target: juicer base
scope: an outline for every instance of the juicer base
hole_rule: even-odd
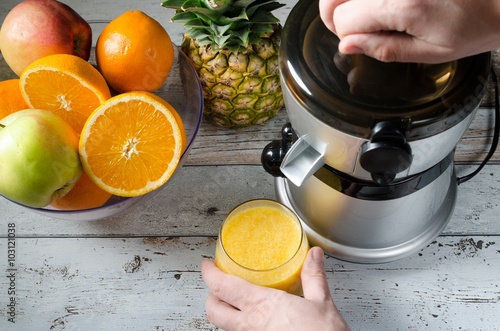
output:
[[[311,246],[319,246],[329,255],[338,259],[358,263],[380,263],[391,262],[408,256],[415,253],[423,248],[433,241],[444,229],[449,221],[454,210],[458,190],[454,167],[450,166],[451,174],[447,191],[439,207],[437,207],[430,220],[425,221],[425,226],[410,238],[404,238],[399,242],[390,244],[386,246],[380,245],[377,247],[361,247],[361,243],[356,243],[328,238],[316,231],[310,226],[311,222],[304,217],[291,197],[290,185],[293,185],[286,178],[280,177],[275,177],[275,190],[278,201],[279,201],[294,211],[300,219],[306,233]]]

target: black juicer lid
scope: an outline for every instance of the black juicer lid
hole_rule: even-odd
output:
[[[387,122],[397,123],[406,134],[408,140],[416,140],[432,136],[444,131],[460,122],[476,109],[480,103],[487,84],[491,63],[491,53],[485,53],[442,64],[396,63],[384,63],[363,55],[345,55],[338,52],[339,38],[325,27],[319,15],[318,0],[300,0],[292,10],[284,27],[280,55],[281,74],[288,88],[303,107],[320,121],[345,133],[364,138],[369,138],[372,130],[378,122]]]

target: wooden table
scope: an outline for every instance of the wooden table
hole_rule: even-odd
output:
[[[151,200],[125,214],[98,221],[74,222],[46,218],[0,199],[0,330],[216,330],[205,318],[204,301],[208,293],[200,275],[200,263],[202,259],[213,257],[219,224],[230,210],[239,203],[252,198],[275,198],[273,178],[264,171],[260,164],[261,150],[269,141],[279,138],[280,127],[287,121],[284,109],[277,117],[264,125],[241,130],[225,130],[204,122],[185,166],[166,188]],[[456,209],[448,226],[434,242],[408,258],[385,264],[356,264],[326,256],[326,270],[332,294],[341,312],[354,330],[497,330],[500,324],[500,208],[498,195],[500,191],[500,156],[499,152],[477,177],[459,187]],[[157,19],[166,27],[175,43],[179,44],[182,34],[182,26],[169,22],[172,12],[159,6],[159,1],[115,0],[65,0],[86,19],[111,19],[126,10],[140,9]],[[492,138],[492,94],[488,93],[471,126],[457,148],[457,173],[462,175],[471,172],[483,158]],[[0,4],[0,22],[19,0],[2,0]],[[286,0],[287,5],[276,13],[283,22],[296,0]],[[15,252],[9,255],[8,242],[15,242]],[[12,311],[11,298],[16,300]]]

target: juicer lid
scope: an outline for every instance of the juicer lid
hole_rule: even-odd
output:
[[[406,135],[408,140],[417,140],[438,134],[459,123],[479,106],[487,84],[491,62],[491,53],[485,53],[441,64],[399,63],[384,63],[363,55],[345,55],[338,52],[339,38],[325,27],[319,15],[318,0],[300,0],[292,10],[284,26],[280,51],[280,68],[283,82],[304,109],[326,124],[348,134],[364,138],[369,138],[374,127],[380,122],[389,122],[396,123]]]

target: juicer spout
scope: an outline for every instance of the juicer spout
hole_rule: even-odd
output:
[[[321,168],[325,164],[324,157],[324,148],[319,152],[312,144],[310,140],[311,135],[303,135],[294,143],[286,154],[281,164],[280,169],[283,174],[294,184],[297,186],[301,186],[303,182]]]

